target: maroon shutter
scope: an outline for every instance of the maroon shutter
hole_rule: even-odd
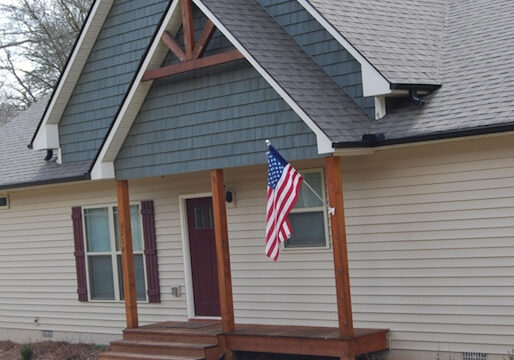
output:
[[[141,202],[141,210],[143,225],[144,244],[145,248],[144,252],[146,261],[147,281],[147,288],[148,298],[150,303],[160,303],[160,294],[159,275],[157,257],[156,237],[155,232],[154,210],[153,201],[151,200]]]
[[[76,263],[77,282],[77,286],[78,300],[82,302],[88,302],[87,284],[86,271],[83,228],[82,213],[81,207],[72,207],[72,216],[75,252],[74,252]]]

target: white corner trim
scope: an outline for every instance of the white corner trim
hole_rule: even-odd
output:
[[[96,163],[91,172],[91,180],[109,179],[113,179],[115,178],[115,174],[114,163],[112,162],[105,162],[98,164]]]
[[[107,16],[113,3],[113,0],[96,0],[89,16],[76,44],[73,52],[70,58],[49,104],[41,124],[34,138],[33,144],[33,148],[37,150],[59,148],[59,137],[57,128],[57,137],[51,139],[56,141],[49,142],[47,134],[55,132],[50,128],[59,124],[63,113],[90,54]]]
[[[56,163],[60,165],[62,164],[62,150],[59,146],[59,148],[57,148],[57,156]]]
[[[34,140],[32,147],[33,150],[38,150],[55,149],[59,148],[59,142],[58,125],[54,124],[47,124],[46,126],[42,126],[39,130],[38,135]]]
[[[331,153],[334,151],[331,140],[328,137],[287,93],[266,71],[249,53],[242,45],[225,27],[209,9],[203,4],[201,0],[192,0],[215,25],[223,34],[245,57],[250,63],[260,74],[274,89],[306,124],[315,134],[317,139],[318,153],[321,154]]]
[[[92,169],[91,178],[94,180],[109,178],[103,176],[110,176],[115,177],[114,162],[123,144],[153,82],[153,81],[142,82],[143,75],[148,68],[160,66],[164,60],[167,53],[168,49],[161,41],[162,34],[167,30],[173,34],[177,33],[181,25],[180,1],[174,1],[170,7],[153,41],[146,57],[134,81],[115,121],[99,154]],[[107,173],[101,169],[108,164],[112,164],[112,175],[110,169]]]
[[[334,152],[333,143],[321,130],[317,131],[316,131],[304,120],[307,124],[315,133],[317,141],[318,154],[329,154]],[[300,114],[296,113],[300,116]],[[313,125],[316,126],[317,128],[317,125]]]
[[[324,28],[361,64],[363,88],[363,96],[367,97],[372,96],[383,95],[391,93],[390,84],[388,80],[374,68],[370,62],[351,44],[347,41],[335,27],[331,24],[312,6],[308,0],[297,0]]]
[[[375,109],[375,119],[377,120],[383,118],[386,114],[386,103],[385,96],[376,96],[374,97]]]
[[[365,97],[385,95],[389,94],[393,91],[390,88],[390,84],[367,60],[364,62],[360,62],[361,66],[362,79],[363,89],[363,96]]]

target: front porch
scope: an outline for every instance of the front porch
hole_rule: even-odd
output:
[[[226,359],[231,359],[233,351],[249,351],[264,353],[278,353],[304,355],[331,356],[344,360],[352,360],[359,355],[387,349],[387,330],[368,330],[354,329],[350,290],[342,182],[342,171],[340,158],[332,156],[325,158],[325,169],[327,176],[328,199],[334,210],[330,216],[335,287],[336,291],[338,327],[333,328],[301,326],[243,325],[235,323],[232,287],[232,277],[226,203],[224,173],[223,169],[210,170],[210,180],[212,200],[212,227],[214,231],[215,252],[219,299],[219,307],[221,320],[214,323],[196,322],[160,323],[151,326],[139,327],[131,232],[128,180],[118,180],[118,214],[122,259],[122,268],[127,326],[122,341],[113,343],[113,354],[102,359],[139,359],[148,357],[138,357],[141,349],[160,356],[191,356],[195,359],[216,359],[224,354]],[[156,344],[152,334],[161,340]]]
[[[111,343],[111,351],[100,355],[100,360],[123,359],[195,359],[218,360],[224,353],[237,351],[320,356],[340,358],[348,358],[388,349],[388,330],[372,329],[354,329],[354,336],[340,337],[338,328],[305,326],[269,325],[236,324],[234,331],[223,332],[221,321],[201,321],[175,322],[162,322],[140,327],[125,330],[123,340]]]

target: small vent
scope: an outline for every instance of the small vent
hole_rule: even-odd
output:
[[[9,207],[9,199],[8,195],[4,194],[0,194],[0,209],[8,209]]]
[[[485,353],[467,352],[463,352],[463,360],[486,360],[487,358],[487,354]]]

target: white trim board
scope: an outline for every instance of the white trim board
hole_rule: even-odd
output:
[[[58,128],[59,123],[73,91],[79,79],[86,62],[106,19],[114,0],[96,0],[90,14],[77,42],[70,58],[53,95],[37,132],[32,142],[32,148],[35,150],[56,149],[60,147]]]
[[[101,150],[92,168],[91,175],[92,180],[115,178],[114,162],[133,124],[151,86],[153,81],[142,82],[143,75],[148,68],[161,66],[169,49],[160,41],[164,31],[169,31],[172,35],[176,35],[182,23],[181,16],[180,1],[174,1],[170,7],[158,31],[144,60],[124,102]]]
[[[134,81],[111,130],[93,166],[91,174],[92,180],[115,178],[114,162],[123,144],[153,82],[149,81],[145,82],[141,81],[146,70],[150,68],[160,66],[168,51],[167,47],[161,42],[162,33],[167,29],[173,36],[178,32],[182,21],[179,1],[174,1],[153,41],[149,51]],[[242,45],[204,5],[200,0],[192,0],[200,9],[215,25],[220,32],[244,55],[246,59],[286,102],[315,134],[317,139],[318,153],[323,154],[333,152],[332,142],[328,137],[314,122],[249,53]]]
[[[314,8],[308,0],[297,0],[315,19],[320,24],[361,64],[363,88],[363,96],[365,97],[383,95],[391,93],[390,83],[365,57],[331,24],[326,20],[324,16],[319,13],[317,9]]]

